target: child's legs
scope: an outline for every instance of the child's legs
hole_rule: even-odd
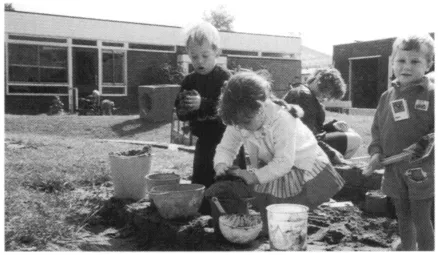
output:
[[[343,155],[345,155],[347,148],[347,137],[345,133],[343,132],[331,132],[326,134],[324,139],[322,140],[325,142],[333,148],[335,149]]]
[[[350,128],[346,133],[347,139],[347,148],[345,153],[344,156],[347,159],[352,158],[352,156],[356,153],[363,141],[361,136],[356,132]]]
[[[196,144],[195,151],[193,167],[192,183],[204,185],[206,189],[211,186],[214,181],[215,172],[213,166],[213,159],[217,143],[214,142],[208,139],[198,139]],[[204,198],[201,204],[199,211],[202,215],[207,215],[211,213],[211,208],[209,202]]]
[[[428,199],[420,200],[413,200],[410,202],[412,219],[416,229],[418,229],[416,239],[418,243],[418,247],[419,251],[434,251],[434,231],[431,219],[431,210],[433,198]]]
[[[360,135],[356,132],[350,128],[347,132],[331,132],[326,134],[324,141],[332,147],[338,151],[343,154],[344,158],[348,159],[352,157],[356,152],[359,148],[362,142],[362,139]]]
[[[398,199],[393,199],[397,217],[398,221],[399,234],[401,239],[402,249],[404,251],[416,251],[416,233],[413,221],[411,212],[410,203],[408,199],[404,199],[396,198]]]
[[[193,167],[192,183],[201,184],[208,188],[212,184],[214,180],[215,172],[213,166],[213,159],[217,143],[214,142],[208,139],[198,139],[195,147],[195,151]]]

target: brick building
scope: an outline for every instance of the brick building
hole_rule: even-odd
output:
[[[33,114],[47,112],[53,96],[59,96],[71,112],[78,107],[78,98],[88,95],[96,88],[103,97],[115,101],[116,105],[133,113],[138,113],[138,86],[150,84],[147,78],[150,68],[166,64],[176,68],[178,66],[186,71],[190,70],[189,58],[184,49],[183,31],[180,27],[75,17],[14,11],[5,11],[5,113]],[[288,89],[288,83],[301,74],[300,48],[302,39],[297,37],[228,32],[221,31],[222,54],[218,59],[218,63],[232,69],[239,67],[255,70],[266,69],[272,74],[274,82],[273,91],[281,97]]]
[[[392,45],[396,38],[387,38],[387,39],[359,42],[337,45],[333,46],[333,64],[341,73],[347,84],[347,92],[344,99],[351,101],[352,107],[359,108],[375,108],[382,93],[387,90],[390,81],[392,77],[392,70],[390,61],[390,57],[392,50]],[[434,33],[430,35],[434,38]]]

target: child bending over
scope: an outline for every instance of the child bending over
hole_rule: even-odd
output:
[[[260,212],[264,223],[264,233],[267,234],[267,217],[266,206],[276,203],[295,203],[307,206],[312,210],[322,203],[327,201],[343,187],[344,181],[332,166],[325,153],[321,150],[313,133],[299,118],[299,111],[288,112],[285,108],[274,102],[278,100],[271,92],[271,88],[269,82],[261,76],[252,72],[243,72],[232,76],[225,87],[220,99],[218,113],[227,126],[223,137],[216,149],[214,160],[214,168],[218,176],[227,174],[241,178],[252,187],[252,194],[255,198],[253,202]],[[229,169],[242,144],[249,155],[247,166],[250,170]]]

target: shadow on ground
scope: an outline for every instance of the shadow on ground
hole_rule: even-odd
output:
[[[138,119],[128,120],[118,124],[111,126],[111,128],[118,136],[122,137],[133,136],[137,134],[149,131],[160,127],[165,125],[169,123],[169,121],[157,122],[153,122],[139,118]]]

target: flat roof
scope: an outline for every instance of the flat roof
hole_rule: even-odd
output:
[[[181,29],[184,27],[176,26],[157,24],[138,22],[125,21],[117,20],[103,19],[86,17],[74,16],[55,14],[44,13],[34,12],[19,11],[13,10],[5,10],[5,12],[12,12],[28,14],[41,15],[58,17],[71,18],[77,19],[92,20],[110,22],[122,23],[133,24],[142,25],[155,26],[162,27],[177,28]],[[234,31],[218,30],[222,33],[228,33],[247,34],[251,35],[268,36],[278,37],[293,38],[300,38],[302,37],[294,36],[278,35],[268,34],[256,33],[242,32]]]

